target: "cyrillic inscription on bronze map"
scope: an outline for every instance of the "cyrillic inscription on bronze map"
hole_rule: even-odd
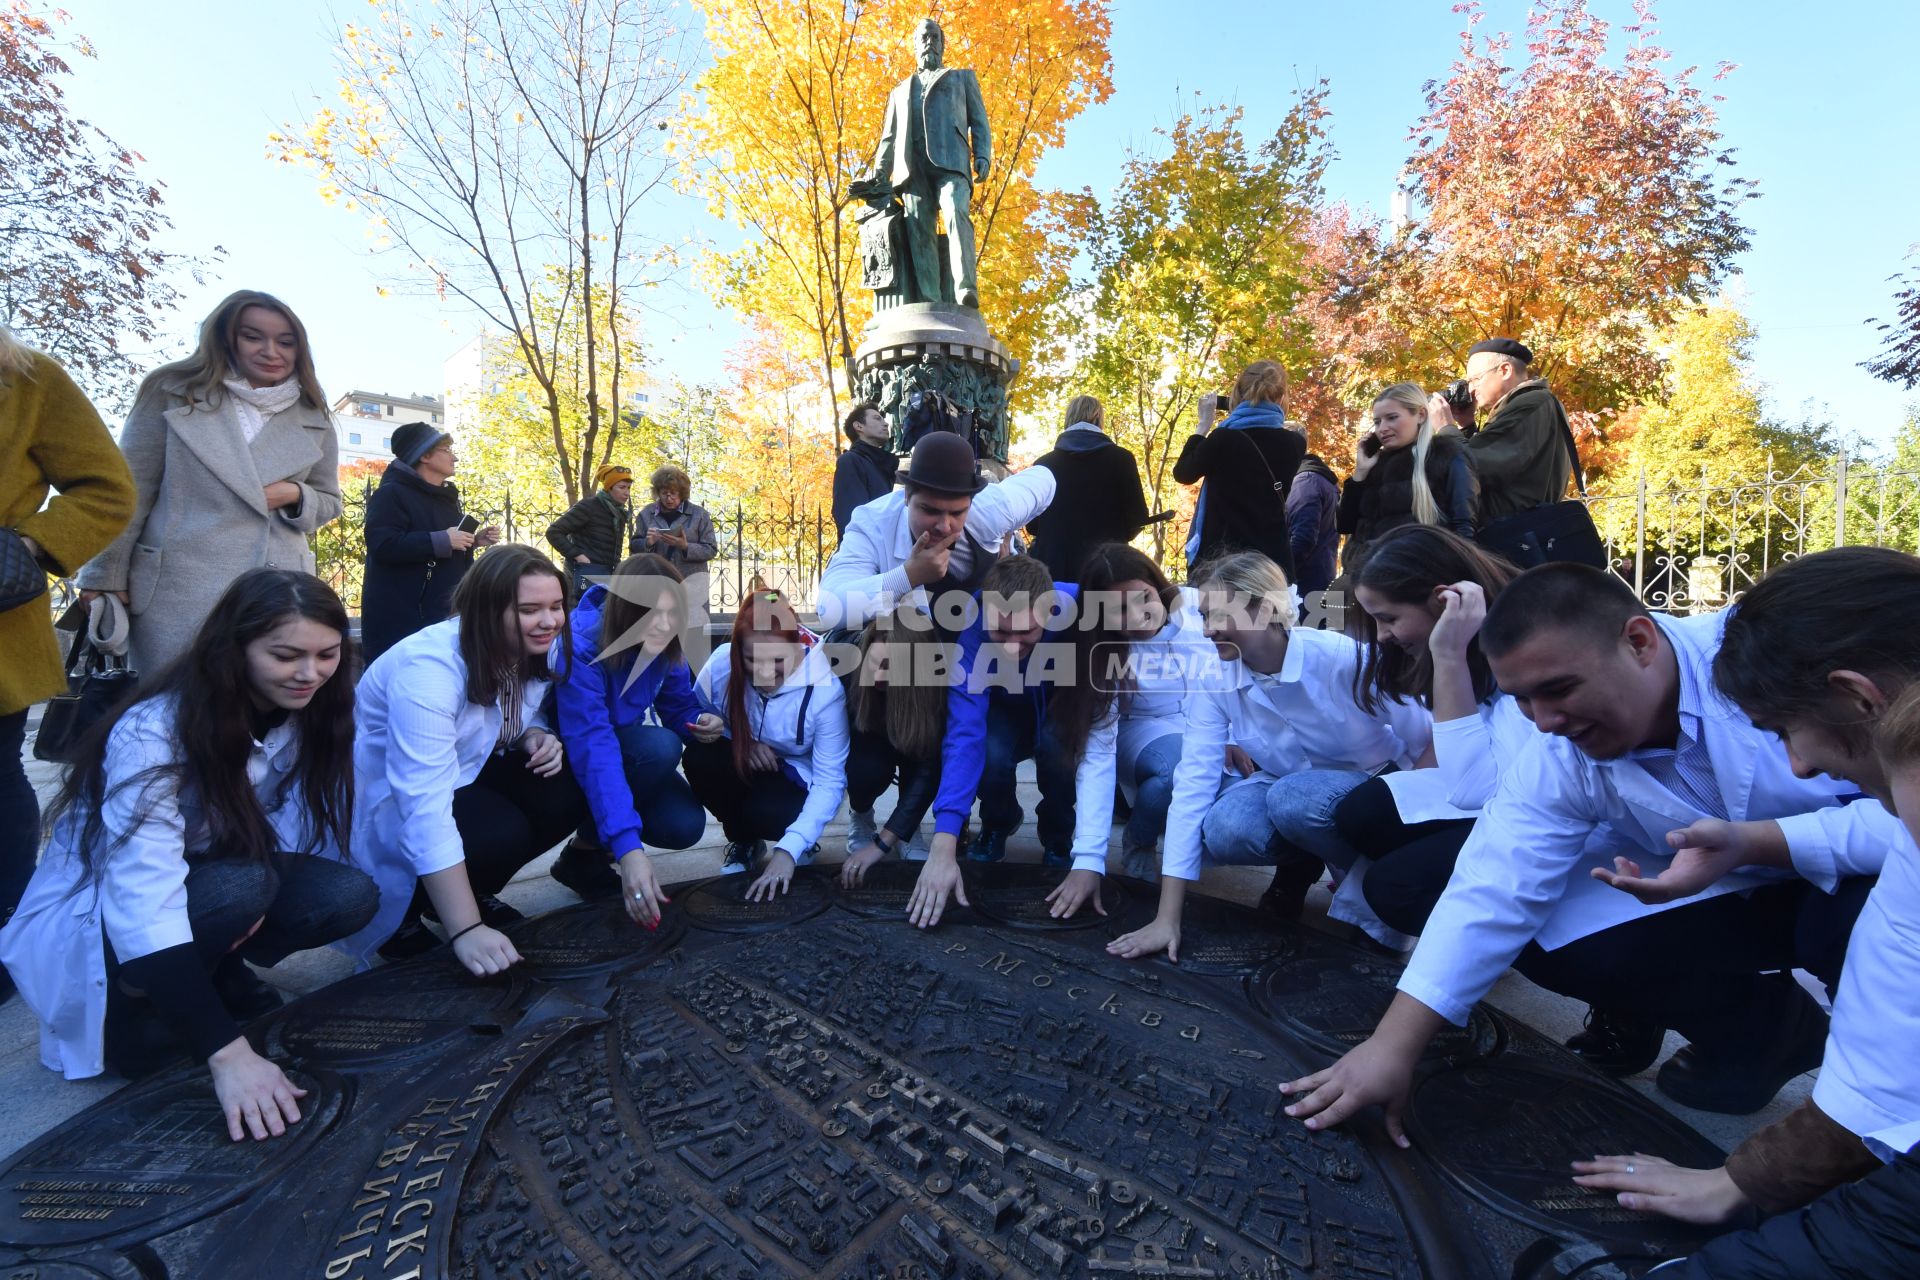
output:
[[[1508,1213],[1551,1230],[1573,1229],[1584,1236],[1633,1241],[1652,1229],[1687,1234],[1654,1214],[1622,1209],[1612,1194],[1587,1191],[1571,1181],[1571,1161],[1610,1151],[1658,1153],[1683,1166],[1714,1168],[1726,1159],[1723,1153],[1665,1112],[1649,1107],[1621,1109],[1622,1085],[1515,1062],[1496,1061],[1438,1072],[1417,1085],[1411,1115],[1412,1136],[1446,1173],[1471,1194]]]
[[[274,1051],[336,1066],[361,1065],[435,1049],[461,1036],[497,1034],[526,987],[525,974],[517,973],[476,980],[443,951],[403,965],[388,966],[349,978],[290,1005],[271,1025],[268,1042]]]
[[[1266,963],[1250,980],[1249,989],[1256,1005],[1271,1018],[1310,1043],[1337,1057],[1368,1038],[1391,1002],[1401,966],[1393,961],[1364,955],[1348,947],[1310,939],[1299,953]],[[1488,1057],[1500,1047],[1502,1033],[1497,1017],[1483,1006],[1474,1008],[1465,1027],[1444,1026],[1427,1051],[1428,1059],[1451,1057],[1465,1060]]]
[[[297,1002],[270,1024],[266,1044],[312,1092],[289,1137],[231,1144],[202,1070],[127,1088],[0,1166],[0,1280],[43,1271],[48,1280],[255,1280],[264,1274],[337,1280],[863,1277],[872,1280],[975,1280],[1014,1275],[1302,1280],[1633,1280],[1698,1237],[1572,1188],[1567,1162],[1602,1149],[1640,1150],[1699,1167],[1721,1159],[1703,1139],[1514,1019],[1483,1013],[1465,1051],[1426,1060],[1409,1115],[1413,1150],[1393,1149],[1376,1120],[1316,1133],[1285,1116],[1276,1084],[1324,1064],[1391,991],[1392,966],[1329,937],[1196,895],[1187,902],[1193,942],[1225,975],[1109,957],[1108,930],[1015,927],[957,908],[931,933],[828,886],[836,868],[804,869],[773,904],[742,903],[747,877],[668,888],[691,928],[661,944],[601,902],[529,921],[529,961],[506,981],[476,982],[439,956],[378,970]],[[1042,899],[1060,873],[1033,868],[967,867],[996,905],[1015,889]],[[873,885],[879,895],[909,887],[920,867],[894,863]]]
[[[787,891],[761,901],[747,901],[744,895],[756,877],[744,873],[714,878],[682,892],[676,899],[691,925],[708,931],[748,934],[778,930],[826,911],[833,902],[820,876],[796,874]]]
[[[1025,864],[996,864],[965,868],[969,897],[974,910],[993,922],[1015,928],[1045,930],[1071,930],[1108,927],[1124,932],[1148,923],[1152,916],[1150,901],[1140,882],[1105,876],[1100,888],[1104,916],[1089,902],[1070,918],[1054,919],[1048,897],[1064,882],[1068,868],[1043,868]]]
[[[291,1166],[337,1116],[340,1088],[335,1077],[322,1073],[289,1073],[294,1082],[309,1091],[301,1106],[308,1119],[281,1142],[236,1144],[229,1138],[224,1116],[203,1071],[184,1069],[122,1091],[36,1143],[14,1159],[0,1176],[0,1245],[33,1249],[157,1235],[231,1204]]]
[[[549,913],[511,926],[508,932],[532,975],[549,978],[588,976],[650,961],[677,945],[686,927],[685,913],[676,902],[666,905],[659,925],[651,930],[633,921],[618,897],[562,912]]]

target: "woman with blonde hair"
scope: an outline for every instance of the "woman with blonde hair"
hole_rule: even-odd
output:
[[[1204,482],[1196,503],[1185,553],[1190,567],[1230,550],[1256,550],[1272,560],[1290,580],[1293,574],[1290,530],[1285,508],[1292,481],[1307,451],[1304,431],[1289,425],[1283,406],[1288,384],[1287,371],[1276,362],[1264,360],[1248,365],[1236,379],[1227,416],[1212,430],[1221,399],[1211,393],[1202,397],[1198,409],[1198,430],[1186,443],[1172,471],[1178,484]]]
[[[198,346],[190,356],[158,368],[143,381],[119,440],[138,490],[134,517],[119,538],[85,567],[78,580],[84,596],[111,591],[127,605],[132,618],[130,641],[133,667],[151,676],[185,651],[227,586],[247,569],[265,566],[312,572],[316,565],[307,539],[343,512],[336,471],[338,441],[315,370],[307,333],[290,306],[265,293],[241,289],[225,298],[202,323]]]
[[[1400,382],[1381,390],[1370,410],[1375,429],[1359,440],[1352,472],[1344,485],[1338,516],[1338,530],[1348,538],[1343,562],[1349,573],[1362,562],[1369,545],[1387,531],[1413,523],[1441,527],[1470,540],[1474,531],[1479,486],[1467,448],[1457,432],[1435,429],[1424,390],[1410,382]]]
[[[1369,713],[1347,696],[1363,661],[1360,646],[1342,634],[1292,626],[1297,607],[1291,585],[1277,564],[1258,552],[1238,552],[1204,563],[1191,585],[1198,594],[1204,628],[1224,666],[1219,679],[1191,692],[1186,701],[1183,742],[1166,823],[1159,912],[1153,922],[1108,944],[1109,953],[1134,959],[1164,951],[1177,962],[1183,904],[1188,882],[1198,879],[1202,864],[1275,865],[1277,878],[1260,905],[1282,919],[1299,916],[1307,890],[1319,879],[1321,864],[1277,834],[1285,793],[1276,783],[1310,769],[1349,769],[1370,773],[1391,764],[1409,768],[1429,749],[1432,719],[1423,707],[1394,700]]]
[[[1051,570],[1054,580],[1077,583],[1089,553],[1103,542],[1129,543],[1147,523],[1148,509],[1135,456],[1104,433],[1104,413],[1100,400],[1085,394],[1074,397],[1067,408],[1064,428],[1053,449],[1037,461],[1055,475],[1056,494],[1045,510],[1028,524],[1034,541],[1030,552]]]

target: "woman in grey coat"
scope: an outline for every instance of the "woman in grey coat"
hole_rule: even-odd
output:
[[[130,654],[135,669],[151,675],[185,651],[227,586],[243,572],[259,565],[314,572],[309,536],[343,512],[337,477],[337,439],[314,368],[306,331],[289,306],[264,293],[244,289],[223,300],[202,325],[195,353],[156,370],[143,381],[119,440],[138,490],[135,514],[122,536],[84,567],[77,581],[85,599],[105,590],[118,594],[132,615]]]

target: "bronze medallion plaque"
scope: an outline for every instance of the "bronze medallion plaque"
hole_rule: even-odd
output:
[[[1105,927],[1124,933],[1150,922],[1154,913],[1141,883],[1115,876],[1103,877],[1100,892],[1106,916],[1099,914],[1088,901],[1070,918],[1054,919],[1047,897],[1065,881],[1069,868],[1046,868],[1025,864],[963,864],[967,892],[974,910],[993,923],[1013,928],[1043,930],[1075,930]]]
[[[925,932],[899,918],[919,866],[883,862],[863,889],[840,890],[834,868],[806,868],[773,904],[743,903],[744,876],[671,887],[674,915],[656,935],[634,928],[615,903],[584,904],[515,926],[525,961],[508,980],[475,981],[440,957],[380,969],[297,1001],[269,1025],[268,1046],[312,1093],[288,1138],[229,1143],[204,1070],[184,1070],[111,1096],[0,1166],[0,1280],[203,1280],[287,1276],[745,1280],[822,1277],[922,1280],[1028,1276],[1331,1280],[1629,1280],[1696,1242],[1684,1227],[1618,1211],[1570,1188],[1565,1162],[1602,1149],[1644,1150],[1697,1166],[1720,1158],[1699,1136],[1522,1025],[1484,1011],[1454,1051],[1423,1063],[1411,1116],[1415,1148],[1395,1149],[1376,1118],[1317,1133],[1286,1117],[1276,1085],[1325,1064],[1379,1009],[1393,969],[1337,940],[1196,895],[1184,964],[1127,963],[1106,954],[1109,928],[1057,927],[1031,915],[1061,874],[1029,867],[967,868],[976,903]],[[1109,911],[1146,910],[1150,890],[1114,880]]]
[[[695,928],[722,933],[755,934],[783,929],[791,924],[820,914],[828,909],[832,901],[824,873],[807,874],[798,868],[787,891],[760,902],[747,901],[745,895],[757,876],[747,873],[715,877],[670,894]]]

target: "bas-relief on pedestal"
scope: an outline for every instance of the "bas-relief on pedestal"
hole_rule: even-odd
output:
[[[1613,1146],[1709,1165],[1721,1155],[1674,1119],[1494,1009],[1440,1041],[1420,1069],[1404,1153],[1371,1120],[1317,1134],[1285,1116],[1275,1084],[1325,1064],[1369,1027],[1392,995],[1393,966],[1321,934],[1202,896],[1189,902],[1188,966],[1116,961],[1104,943],[1152,916],[1151,887],[1109,877],[1106,916],[1053,922],[1043,900],[1057,878],[1030,866],[966,867],[971,907],[926,933],[904,920],[916,865],[881,863],[855,891],[810,868],[774,903],[746,903],[742,876],[677,887],[660,929],[638,930],[612,901],[549,914],[510,930],[526,962],[499,980],[470,979],[442,953],[381,969],[299,1000],[250,1032],[310,1092],[289,1138],[232,1145],[201,1068],[182,1068],[121,1091],[0,1167],[0,1276],[150,1280],[286,1277],[870,1277],[888,1280],[1003,1276],[1549,1280],[1622,1280],[1698,1241],[1686,1229],[1573,1186],[1568,1161]]]

